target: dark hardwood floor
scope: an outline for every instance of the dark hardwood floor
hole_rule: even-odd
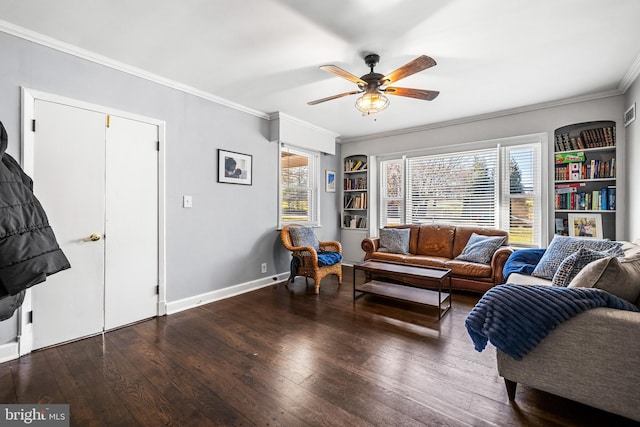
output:
[[[69,403],[72,425],[85,426],[235,425],[294,426],[314,425],[345,426],[376,425],[385,426],[629,426],[637,424],[623,418],[520,385],[515,403],[509,403],[502,379],[497,374],[494,347],[476,353],[464,326],[465,317],[478,299],[478,295],[455,293],[453,309],[438,323],[430,309],[368,296],[352,302],[352,269],[345,267],[344,283],[340,288],[334,278],[325,278],[317,296],[301,277],[288,288],[280,284],[165,317],[153,319],[94,337],[40,351],[0,365],[0,403]]]

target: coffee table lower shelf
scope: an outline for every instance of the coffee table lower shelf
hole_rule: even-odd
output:
[[[373,280],[356,286],[354,290],[363,294],[371,294],[424,305],[432,306],[438,309],[438,318],[440,319],[451,307],[451,297],[450,293],[444,292],[439,292],[433,290],[376,280]]]

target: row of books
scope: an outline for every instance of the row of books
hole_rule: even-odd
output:
[[[344,189],[347,190],[366,190],[367,188],[367,183],[366,179],[362,178],[346,178],[344,181]]]
[[[362,160],[352,160],[350,159],[345,161],[345,171],[349,172],[356,171],[362,171],[366,170],[367,164],[367,162]]]
[[[345,196],[344,201],[344,209],[367,209],[367,193],[362,193],[357,195],[349,195]]]
[[[614,185],[609,187],[604,187],[599,190],[587,191],[564,192],[556,190],[556,209],[577,210],[616,210],[616,189]],[[571,187],[575,189],[577,187]]]
[[[589,129],[580,132],[579,136],[571,137],[568,133],[562,134],[557,134],[555,137],[555,151],[564,151],[602,147],[615,146],[616,136],[615,127],[604,127],[602,128]]]
[[[354,215],[344,215],[343,220],[343,227],[348,228],[367,228],[367,220],[366,216]]]
[[[568,180],[596,179],[615,178],[616,161],[614,157],[608,160],[602,160],[594,159],[583,162],[577,162],[562,164],[556,164],[555,169],[555,181]]]

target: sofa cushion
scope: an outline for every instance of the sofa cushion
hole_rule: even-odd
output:
[[[608,251],[597,251],[587,248],[580,248],[579,250],[569,256],[561,263],[553,277],[552,282],[553,286],[568,286],[572,279],[586,266],[590,263],[596,260],[615,255]]]
[[[315,235],[312,227],[306,226],[296,226],[289,228],[289,233],[291,237],[292,243],[295,247],[305,246],[309,246],[315,249],[316,252],[318,252],[320,247],[319,241]]]
[[[456,230],[456,226],[433,224],[421,225],[418,237],[418,242],[415,254],[422,255],[441,257],[452,259],[453,257],[453,243]]]
[[[381,252],[404,254],[409,254],[410,229],[406,228],[382,228],[380,231],[380,246],[378,250]]]
[[[381,261],[401,263],[408,263],[414,256],[410,255],[380,252],[378,251],[371,254],[371,255],[368,259]]]
[[[602,289],[612,294],[638,305],[640,304],[640,256],[636,255],[631,257],[608,257],[597,260],[589,264],[576,275],[569,285],[569,287],[592,287]]]
[[[473,233],[469,239],[462,253],[455,258],[456,260],[467,261],[484,264],[489,264],[496,250],[503,244],[506,239],[506,236],[498,237],[492,237],[480,235]]]
[[[624,255],[620,242],[596,239],[562,236],[556,235],[552,241],[532,273],[533,276],[544,278],[551,280],[555,274],[562,261],[582,247],[584,247],[599,251],[612,250],[614,255],[619,256]]]
[[[424,266],[445,268],[445,263],[449,261],[449,259],[444,257],[440,257],[420,255],[414,255],[407,258],[407,263],[409,263]]]
[[[492,278],[492,269],[490,264],[474,263],[455,259],[446,262],[443,267],[451,269],[452,275],[458,277],[487,278]]]

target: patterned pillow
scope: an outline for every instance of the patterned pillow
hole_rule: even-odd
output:
[[[612,250],[611,255],[619,256],[623,256],[624,253],[621,248],[622,244],[619,242],[606,240],[585,238],[562,236],[556,235],[552,241],[532,273],[533,276],[552,280],[562,261],[582,247],[600,251]]]
[[[298,226],[296,227],[290,227],[289,232],[293,245],[297,247],[302,246],[309,246],[314,248],[317,253],[320,248],[319,241],[315,235],[312,227],[304,226]]]
[[[506,236],[485,236],[474,233],[473,232],[461,254],[454,259],[486,264],[489,264],[495,252],[506,241]]]
[[[614,256],[613,254],[608,251],[597,251],[587,248],[580,248],[579,250],[569,256],[559,265],[558,269],[554,275],[552,281],[552,285],[559,286],[567,286],[580,271],[589,264],[594,261],[602,258]]]
[[[378,250],[382,252],[404,254],[409,254],[410,230],[409,228],[382,228],[380,231],[380,246]]]

